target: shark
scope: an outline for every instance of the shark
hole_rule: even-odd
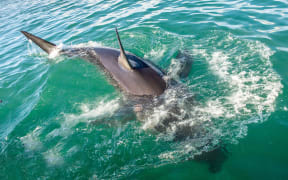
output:
[[[117,86],[125,93],[129,95],[136,96],[140,96],[153,97],[161,95],[164,92],[168,85],[164,78],[165,72],[159,68],[150,61],[145,60],[129,52],[125,51],[120,38],[117,28],[115,28],[117,38],[119,45],[119,49],[117,49],[106,47],[96,47],[74,48],[61,49],[59,52],[60,55],[65,55],[69,57],[73,56],[79,57],[101,67],[113,81],[113,85]],[[28,39],[32,41],[40,47],[44,51],[49,54],[57,49],[56,45],[50,42],[25,31],[21,31]]]
[[[78,57],[87,61],[101,68],[109,78],[110,82],[115,86],[119,88],[123,93],[129,97],[133,97],[128,104],[132,105],[134,111],[137,117],[140,121],[146,118],[150,115],[154,108],[158,108],[164,105],[165,109],[168,113],[154,126],[154,130],[161,133],[167,133],[170,129],[175,129],[174,137],[174,141],[180,141],[188,139],[197,139],[207,135],[208,134],[201,124],[191,125],[183,123],[176,123],[182,121],[181,117],[185,118],[186,115],[182,113],[183,107],[188,107],[187,112],[189,108],[195,106],[194,95],[191,96],[187,89],[180,85],[173,79],[167,78],[167,73],[150,61],[139,57],[129,52],[125,51],[118,32],[117,28],[115,28],[116,35],[119,46],[119,49],[107,47],[82,47],[58,49],[58,48],[55,44],[30,33],[25,31],[21,31],[26,37],[40,47],[44,51],[49,54],[56,50],[60,55],[64,55],[70,57]],[[209,170],[214,173],[219,171],[223,163],[227,158],[227,151],[220,145],[208,152],[204,152],[199,155],[194,156],[194,160],[207,163],[210,165]],[[186,78],[190,72],[192,64],[192,58],[186,53],[179,50],[176,58],[180,63],[180,67],[176,73],[179,78]],[[176,102],[170,101],[165,103],[165,92],[171,93],[171,87],[174,87],[175,98],[182,101],[182,107],[180,107],[176,99]],[[103,121],[93,121],[93,124],[106,123]],[[124,110],[121,114],[130,114]],[[209,144],[209,140],[205,143]]]
[[[155,107],[158,107],[165,103],[165,91],[169,91],[177,82],[173,79],[169,79],[167,73],[150,61],[139,57],[129,52],[125,51],[118,32],[117,28],[115,27],[116,36],[118,41],[119,49],[107,47],[71,47],[60,49],[53,43],[25,31],[21,31],[26,37],[40,47],[44,51],[49,54],[53,53],[55,51],[60,55],[71,57],[78,57],[87,61],[99,67],[104,71],[107,76],[110,83],[122,91],[129,100],[128,102],[122,103],[124,113],[119,114],[132,114],[128,111],[134,111],[138,120],[143,121],[151,114]],[[172,103],[165,108],[169,112],[169,116],[156,126],[155,127],[156,131],[165,132],[170,126],[180,119],[176,118],[181,114],[181,110],[177,106],[177,104]],[[177,72],[180,78],[184,78],[188,76],[191,68],[191,58],[184,52],[179,51],[176,57],[179,61],[181,65]],[[184,97],[179,97],[179,99],[188,99],[186,96],[187,92],[183,92],[183,88],[179,88],[182,90],[176,90],[180,96],[184,93]],[[181,135],[176,135],[179,137],[187,137],[182,135],[183,129],[181,129]],[[188,103],[192,102],[191,97]]]

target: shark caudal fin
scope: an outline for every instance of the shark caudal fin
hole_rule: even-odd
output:
[[[121,66],[130,71],[133,71],[133,69],[129,61],[128,60],[123,47],[121,42],[117,28],[115,26],[115,29],[119,45],[120,49],[120,56],[118,58],[118,63],[122,65]]]
[[[23,33],[27,38],[31,40],[36,44],[43,50],[47,53],[49,54],[50,53],[56,48],[56,45],[52,43],[38,37],[27,32],[23,31],[20,32]]]

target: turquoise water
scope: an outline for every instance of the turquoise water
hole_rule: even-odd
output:
[[[288,179],[288,173],[288,111],[288,59],[288,0],[263,1],[251,0],[191,1],[96,1],[92,0],[78,1],[9,1],[0,1],[0,100],[0,179],[159,179]],[[27,41],[19,31],[24,30],[44,38],[62,47],[70,47],[99,46],[118,47],[114,30],[114,26],[118,27],[125,49],[140,57],[148,59],[167,71],[172,78],[178,60],[174,58],[178,50],[184,50],[193,56],[193,66],[188,78],[180,80],[195,96],[197,103],[193,108],[182,107],[183,114],[188,115],[178,123],[197,123],[205,125],[209,133],[205,136],[213,139],[214,144],[225,144],[226,159],[216,155],[215,161],[222,161],[217,166],[217,171],[210,171],[208,162],[192,160],[194,155],[211,150],[210,146],[201,144],[206,138],[175,142],[168,137],[173,134],[173,129],[167,134],[153,132],[153,126],[166,113],[165,108],[157,108],[145,122],[139,122],[135,116],[122,116],[116,113],[121,107],[122,94],[108,82],[100,69],[80,59],[47,55],[33,44]],[[94,124],[90,122],[100,119],[119,123],[105,124]],[[171,101],[175,101],[172,91],[166,98]]]

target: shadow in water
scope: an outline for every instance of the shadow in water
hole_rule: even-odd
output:
[[[193,160],[203,163],[207,163],[209,167],[209,171],[212,173],[216,173],[220,172],[224,163],[228,158],[228,154],[229,154],[226,148],[224,147],[219,147],[211,151],[207,152],[203,152],[199,155],[194,156]]]

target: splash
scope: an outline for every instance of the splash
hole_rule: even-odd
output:
[[[62,57],[60,55],[61,50],[65,47],[63,43],[58,44],[55,49],[54,47],[53,49],[48,55],[48,59],[53,62],[57,64],[58,63],[66,59]],[[43,57],[47,57],[47,53],[42,50],[39,50],[39,48],[33,44],[32,40],[28,39],[29,42],[27,46],[29,56]]]
[[[48,58],[50,59],[54,59],[60,55],[60,52],[63,48],[63,44],[62,43],[58,45],[57,46],[57,47],[52,50],[49,54]]]
[[[67,136],[73,134],[74,128],[77,124],[82,123],[86,123],[95,122],[95,121],[104,119],[108,117],[111,117],[114,113],[119,107],[119,99],[115,99],[108,102],[105,98],[90,104],[81,104],[80,106],[80,110],[81,110],[80,114],[65,114],[65,113],[62,115],[63,119],[61,123],[61,127],[50,132],[47,136],[48,139],[53,138],[59,136]]]
[[[41,140],[40,142],[39,136],[41,132],[42,128],[38,126],[32,131],[33,132],[27,134],[27,135],[20,138],[21,142],[23,143],[26,150],[29,151],[36,151],[41,149],[42,147],[43,146]]]
[[[33,131],[22,137],[20,139],[24,146],[27,152],[42,152],[41,154],[46,161],[49,166],[60,166],[64,164],[66,158],[72,156],[76,153],[81,149],[77,144],[68,149],[65,149],[65,139],[70,137],[77,132],[76,126],[82,123],[90,124],[92,126],[90,123],[95,121],[100,120],[111,117],[114,113],[119,107],[119,99],[108,100],[107,98],[101,98],[92,103],[84,103],[79,105],[80,113],[74,114],[66,114],[64,113],[57,118],[57,122],[60,123],[60,127],[55,129],[51,130],[47,133],[45,128],[50,128],[46,125],[42,126],[37,126]],[[47,142],[51,142],[55,141],[56,140],[57,144],[50,146],[45,146]]]
[[[100,151],[108,155],[104,157],[93,156],[94,160],[110,167],[112,159],[119,154],[126,154],[125,158],[119,158],[123,166],[115,169],[116,174],[135,167],[136,160],[143,161],[143,164],[149,166],[150,161],[156,162],[159,166],[188,159],[198,154],[209,151],[221,144],[238,143],[239,139],[245,137],[248,132],[248,125],[252,123],[259,123],[265,121],[274,110],[275,106],[275,100],[282,91],[283,86],[277,73],[273,70],[270,58],[274,52],[262,43],[238,38],[229,33],[217,32],[211,32],[208,37],[196,40],[188,38],[177,38],[172,35],[166,36],[167,40],[176,43],[164,48],[173,51],[163,55],[161,48],[154,48],[143,50],[143,54],[147,54],[153,58],[153,54],[161,54],[161,58],[165,57],[173,61],[168,69],[168,79],[175,78],[181,62],[172,56],[179,50],[172,47],[176,44],[180,44],[179,49],[188,49],[194,60],[193,68],[188,80],[183,81],[180,85],[168,89],[160,98],[153,101],[154,108],[146,112],[144,121],[138,124],[129,121],[124,128],[106,128],[104,133],[97,125],[92,128],[97,131],[97,135],[86,137],[87,126],[86,125],[102,119],[110,120],[122,106],[119,99],[109,100],[105,98],[98,99],[93,103],[85,103],[78,105],[78,113],[61,113],[55,120],[60,125],[44,135],[45,141],[57,141],[56,145],[50,147],[42,154],[47,163],[53,166],[62,165],[68,156],[72,156],[84,150],[81,146],[74,145],[65,151],[60,144],[64,144],[78,132],[80,126],[84,124],[82,137],[89,139],[99,136],[93,145],[95,152]],[[33,144],[43,144],[37,134],[30,133],[21,139],[27,149],[35,149]],[[85,43],[73,46],[84,47],[92,45]],[[147,142],[151,143],[155,149],[145,146]],[[105,132],[112,130],[108,136]],[[156,36],[154,41],[160,41]],[[137,150],[140,154],[134,154]]]
[[[49,166],[58,166],[63,165],[64,161],[64,159],[61,154],[61,145],[56,145],[56,146],[51,149],[50,149],[43,153],[43,156]]]
[[[188,85],[187,89],[192,90],[195,94],[190,93],[178,87],[169,89],[163,96],[164,103],[150,111],[142,127],[144,130],[153,129],[159,129],[159,126],[166,126],[165,134],[160,134],[159,138],[165,141],[171,141],[183,136],[184,138],[189,137],[185,142],[180,143],[172,150],[160,154],[159,158],[174,160],[192,152],[196,154],[213,149],[218,143],[237,143],[239,139],[245,137],[248,132],[248,125],[252,123],[257,123],[265,121],[274,110],[276,98],[282,91],[283,86],[278,75],[273,69],[269,58],[275,53],[261,42],[240,39],[228,33],[214,32],[216,36],[200,40],[193,48],[192,54],[197,63],[206,68],[203,72],[192,78]],[[168,70],[170,78],[174,78],[180,63],[177,59],[172,59],[172,62]],[[193,99],[197,99],[197,93],[207,93],[201,101],[193,104]],[[201,81],[204,77],[209,83]],[[172,117],[178,120],[171,120]],[[166,119],[170,119],[168,123]],[[209,78],[216,80],[209,80]]]

